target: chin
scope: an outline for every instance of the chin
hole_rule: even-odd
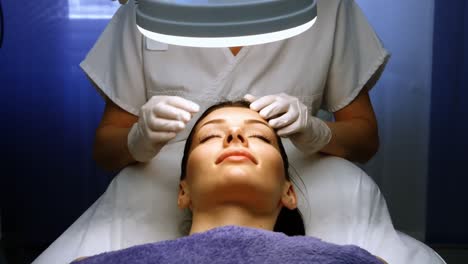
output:
[[[246,166],[240,166],[237,164],[235,165],[227,165],[222,168],[222,170],[221,174],[223,178],[230,179],[252,179],[254,175],[254,173],[253,169]]]
[[[220,181],[218,186],[219,190],[223,190],[227,192],[242,193],[251,197],[255,196],[263,192],[265,188],[265,183],[258,177],[261,176],[252,169],[240,166],[236,166],[228,169],[219,174],[221,176]]]

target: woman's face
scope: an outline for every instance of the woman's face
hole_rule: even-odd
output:
[[[257,211],[276,209],[281,205],[281,199],[285,192],[292,189],[290,182],[285,178],[283,161],[279,149],[275,132],[259,114],[251,109],[240,107],[225,107],[213,111],[197,124],[193,135],[192,143],[187,163],[187,175],[181,184],[185,186],[190,198],[190,207],[197,208],[209,207],[215,204],[230,203],[244,203],[251,206],[255,205]]]

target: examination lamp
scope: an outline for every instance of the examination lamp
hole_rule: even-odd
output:
[[[137,27],[144,36],[157,41],[174,45],[198,47],[232,47],[254,45],[268,43],[285,39],[298,35],[309,29],[315,23],[317,16],[316,0],[137,0],[136,19]]]

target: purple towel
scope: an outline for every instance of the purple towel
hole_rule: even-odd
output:
[[[126,249],[102,254],[72,263],[81,264],[118,264],[122,263],[131,264],[182,263],[201,263],[205,264],[222,263],[305,263],[336,264],[340,263],[355,264],[381,264],[383,263],[366,251],[356,246],[341,246],[325,242],[313,237],[301,236],[290,237],[280,233],[257,229],[234,226],[225,226],[178,239],[136,246]]]

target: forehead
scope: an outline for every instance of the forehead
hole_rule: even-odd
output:
[[[210,120],[217,119],[223,119],[227,122],[234,122],[243,121],[247,119],[255,119],[265,121],[259,114],[259,113],[249,108],[243,107],[224,107],[215,110],[206,116],[199,124],[201,125],[206,122]]]

